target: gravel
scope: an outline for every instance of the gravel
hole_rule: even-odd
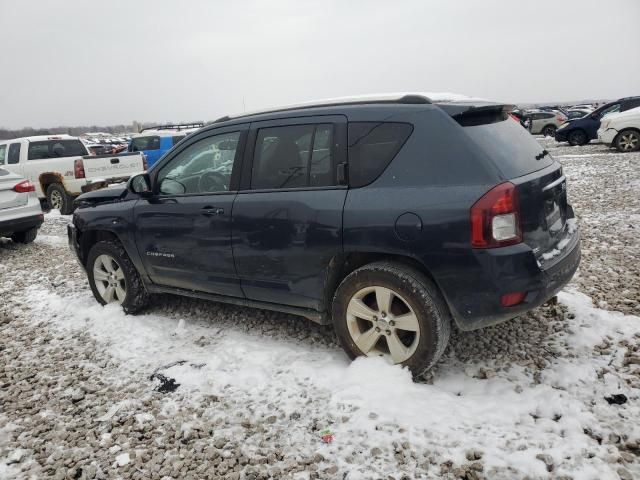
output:
[[[89,293],[85,275],[66,247],[65,230],[68,217],[49,214],[34,245],[21,246],[0,239],[0,478],[104,479],[109,478],[157,479],[176,478],[247,479],[420,478],[526,478],[526,474],[513,465],[491,466],[481,442],[456,457],[440,444],[425,449],[425,438],[403,436],[403,427],[385,425],[377,412],[366,412],[367,420],[378,423],[381,434],[386,429],[398,430],[397,440],[377,442],[353,427],[349,442],[342,445],[340,436],[326,449],[318,439],[325,425],[349,425],[359,407],[347,407],[340,416],[322,406],[330,404],[332,394],[301,377],[296,411],[282,407],[275,392],[271,403],[263,404],[263,397],[223,389],[221,393],[195,397],[184,387],[164,394],[159,387],[172,368],[189,368],[196,372],[202,365],[185,363],[150,372],[123,361],[88,329],[60,328],[59,313],[53,308],[48,319],[35,315],[37,308],[24,293],[35,286],[73,300]],[[578,214],[583,236],[581,269],[570,287],[589,295],[601,309],[640,316],[640,154],[616,154],[599,144],[571,148],[547,139],[539,140],[562,163],[569,182],[569,198]],[[551,303],[510,322],[474,332],[454,331],[443,361],[419,382],[434,384],[454,368],[468,378],[485,381],[504,379],[516,392],[550,380],[557,364],[576,355],[566,340],[575,329],[574,314],[562,303]],[[585,454],[579,461],[587,465],[598,460],[611,465],[611,478],[640,478],[640,438],[633,436],[625,409],[638,402],[640,387],[640,334],[629,338],[605,337],[594,346],[590,356],[602,360],[597,375],[608,386],[612,380],[625,387],[625,403],[603,407],[585,398],[583,408],[591,413],[594,423],[583,428],[598,454]],[[233,328],[278,342],[293,339],[305,348],[338,350],[332,329],[280,314],[177,297],[167,296],[156,300],[148,312],[178,321],[177,336],[185,323],[204,322],[208,331],[195,340],[193,348],[217,349],[216,334]],[[563,467],[565,460],[536,446],[524,444],[513,451],[529,450],[547,478],[574,478]]]

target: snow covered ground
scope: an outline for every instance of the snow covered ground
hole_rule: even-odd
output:
[[[492,479],[640,479],[640,231],[640,154],[616,154],[599,145],[572,148],[539,139],[565,167],[571,201],[579,215],[583,236],[583,259],[580,272],[555,305],[544,306],[519,319],[477,332],[455,332],[445,357],[425,380],[414,382],[407,371],[374,358],[348,362],[330,330],[295,317],[177,297],[159,298],[144,315],[126,316],[116,307],[98,307],[87,285],[85,276],[66,246],[64,217],[50,213],[35,244],[22,247],[0,239],[0,478],[62,478],[397,479],[435,478]],[[322,440],[328,429],[334,437],[329,444]]]

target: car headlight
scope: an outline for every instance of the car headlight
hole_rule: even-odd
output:
[[[569,124],[569,122],[566,122],[562,124],[559,128],[559,129],[563,129],[567,127]]]

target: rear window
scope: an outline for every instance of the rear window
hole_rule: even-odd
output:
[[[80,156],[87,155],[87,151],[81,141],[73,139],[75,140],[58,140],[36,141],[29,143],[28,152],[28,160],[33,160],[55,158],[61,157]]]
[[[506,119],[497,122],[464,126],[464,130],[472,139],[489,157],[504,175],[509,178],[515,178],[544,168],[552,164],[553,160],[550,155],[540,156],[543,149],[537,141],[531,136],[529,132],[517,123],[510,119]]]
[[[4,165],[6,156],[7,145],[6,144],[4,145],[0,145],[0,165]]]
[[[348,144],[349,184],[353,187],[361,187],[369,184],[379,177],[399,151],[413,131],[412,125],[404,123],[376,122],[351,122],[348,126]]]
[[[172,145],[174,146],[178,143],[183,139],[185,138],[184,134],[183,136],[173,136],[172,139]]]
[[[130,152],[134,152],[152,150],[160,150],[160,136],[145,136],[143,137],[136,137],[132,139],[129,149]]]

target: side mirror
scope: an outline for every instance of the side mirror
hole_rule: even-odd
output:
[[[138,194],[142,196],[150,196],[152,192],[150,177],[147,173],[141,173],[130,178],[127,186],[130,192]]]

